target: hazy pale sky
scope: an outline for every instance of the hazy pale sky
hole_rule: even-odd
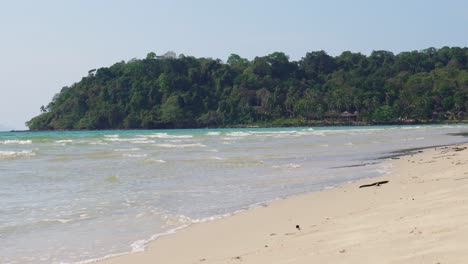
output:
[[[368,54],[374,50],[388,50],[395,53],[432,47],[455,46],[468,47],[468,0],[425,1],[421,0],[287,0],[172,0],[168,1],[148,0],[40,0],[18,0],[12,1],[0,0],[0,125],[12,129],[26,129],[24,122],[38,114],[41,105],[47,105],[60,89],[80,80],[90,69],[109,66],[119,61],[145,57],[150,50],[159,55],[169,50],[198,57],[211,57],[225,60],[233,52],[250,59],[277,51],[285,52],[293,60],[298,60],[308,51],[324,50],[334,57],[347,50]]]

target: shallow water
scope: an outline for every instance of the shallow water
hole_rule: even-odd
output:
[[[0,133],[0,263],[73,263],[121,253],[143,250],[147,242],[160,234],[169,233],[193,223],[221,217],[266,201],[331,187],[354,180],[381,175],[389,170],[376,160],[395,150],[467,142],[467,137],[448,135],[468,131],[468,125],[441,125],[437,126],[283,128],[255,129],[214,129],[153,131],[149,130],[113,131],[49,132]]]

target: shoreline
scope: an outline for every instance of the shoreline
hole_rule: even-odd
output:
[[[360,180],[321,191],[298,195],[270,202],[263,206],[239,212],[223,218],[211,221],[191,224],[173,234],[160,236],[149,243],[145,251],[127,254],[98,261],[98,263],[123,264],[130,263],[235,263],[239,262],[256,263],[289,263],[288,260],[295,260],[290,263],[307,263],[311,261],[322,261],[326,263],[362,263],[365,251],[369,260],[374,259],[374,263],[397,263],[402,251],[400,243],[383,243],[399,250],[390,250],[394,254],[386,254],[385,250],[378,244],[373,248],[375,238],[372,234],[376,233],[389,240],[396,239],[391,229],[399,229],[393,226],[388,231],[383,220],[398,216],[401,210],[418,210],[410,204],[416,199],[403,192],[410,190],[419,199],[423,200],[441,188],[437,184],[442,178],[446,180],[454,177],[462,169],[462,174],[459,178],[468,177],[468,163],[467,143],[460,145],[446,146],[423,150],[423,153],[409,153],[397,159],[390,159],[383,163],[395,164],[389,175]],[[379,221],[367,221],[367,227],[362,227],[366,221],[355,223],[355,218],[363,218],[373,206],[379,212],[371,215]],[[421,255],[415,255],[406,259],[412,263],[435,258],[433,252]],[[432,186],[405,186],[410,183],[418,182],[423,171],[427,176],[421,183],[431,180]],[[377,187],[357,188],[361,185],[383,180],[390,180],[387,184]],[[416,227],[399,235],[423,235],[422,227]],[[341,246],[334,245],[334,250],[330,252],[330,245],[324,247],[319,244],[329,245],[329,241],[341,242]],[[415,242],[426,246],[432,243],[433,238]],[[451,187],[458,186],[462,180],[447,185]],[[468,223],[468,213],[465,218],[458,219],[464,223]],[[450,163],[453,158],[458,159],[455,167]],[[358,224],[362,228],[355,228],[347,222]],[[461,259],[462,255],[454,254],[452,259]],[[349,234],[343,235],[343,230],[354,230]],[[312,207],[316,209],[311,212],[303,209]],[[367,234],[366,229],[374,229],[371,234]],[[374,240],[356,238],[368,236]],[[456,252],[466,252],[468,246]],[[316,239],[317,234],[321,235],[321,242]],[[388,256],[383,260],[379,258],[383,254]],[[448,233],[454,225],[446,227]],[[428,216],[441,217],[440,213]],[[464,234],[468,234],[468,229],[463,228]],[[424,210],[432,211],[431,205]],[[392,210],[381,210],[389,206]],[[441,155],[447,158],[436,159]],[[463,185],[468,191],[468,184]],[[374,242],[368,245],[364,242]],[[439,254],[443,260],[444,254]]]

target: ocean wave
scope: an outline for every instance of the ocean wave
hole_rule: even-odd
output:
[[[147,154],[129,154],[127,153],[122,155],[125,157],[136,158],[140,158],[147,157]]]
[[[48,222],[58,222],[63,224],[74,221],[76,219],[63,219],[57,218],[59,219],[44,219],[41,221]]]
[[[129,148],[125,149],[126,148],[122,149],[115,149],[112,151],[119,152],[134,151],[138,151],[142,149],[138,148]]]
[[[3,140],[5,141],[0,141],[0,144],[8,145],[13,144],[24,145],[28,144],[32,144],[32,140]]]
[[[117,137],[107,137],[103,140],[112,142],[127,141],[122,139],[121,139]]]
[[[419,137],[415,138],[405,138],[400,141],[406,141],[404,142],[409,141],[414,141],[423,140],[426,138],[422,137]]]
[[[143,137],[129,138],[125,138],[111,137],[107,137],[109,138],[105,138],[104,140],[112,142],[122,142],[139,143],[145,143],[149,142],[151,143],[153,141],[149,141],[147,137]]]
[[[223,137],[222,140],[231,141],[235,141],[243,138],[241,137]]]
[[[48,219],[44,219],[40,221],[47,222],[57,222],[63,224],[67,224],[65,223],[76,221],[90,219],[90,216],[87,214],[80,214],[78,218],[62,219],[64,218]]]
[[[147,239],[142,239],[134,241],[130,244],[131,250],[130,252],[125,252],[106,255],[106,256],[99,258],[90,259],[82,261],[75,262],[74,264],[82,264],[93,263],[107,259],[111,258],[125,255],[138,252],[143,252],[146,248],[149,243],[163,236],[174,234],[178,231],[183,229],[191,225],[191,224],[212,221],[218,219],[224,218],[231,215],[238,213],[245,210],[244,208],[243,210],[239,210],[233,213],[218,215],[204,218],[196,219],[192,219],[183,215],[169,215],[163,216],[163,220],[164,218],[168,224],[174,224],[174,222],[178,224],[178,226],[161,233],[158,233],[153,235]]]
[[[144,137],[154,138],[169,139],[189,139],[194,137],[191,135],[170,135],[167,133],[154,133],[156,134],[144,135]]]
[[[107,145],[109,144],[101,141],[91,141],[87,143],[90,145]]]
[[[25,150],[21,151],[0,151],[0,160],[5,159],[12,159],[26,157],[30,157],[35,156],[35,153],[31,150]]]
[[[178,222],[179,225],[175,227],[164,232],[158,233],[153,235],[147,239],[142,239],[134,241],[130,244],[131,250],[128,252],[124,252],[112,254],[109,254],[99,258],[95,258],[76,262],[73,264],[83,264],[94,263],[108,259],[126,255],[133,253],[141,252],[145,251],[146,248],[149,243],[163,236],[174,234],[178,231],[188,227],[189,226],[194,223],[211,221],[212,220],[223,218],[232,214],[224,214],[226,215],[210,217],[205,219],[198,219],[194,220],[190,218],[183,215],[169,215],[163,216],[163,220],[164,218],[168,224],[174,224],[174,222]]]
[[[199,147],[207,147],[206,145],[199,143],[195,143],[193,144],[156,144],[153,146],[168,148],[182,148]]]
[[[249,132],[231,132],[226,134],[226,135],[230,137],[243,137],[250,136],[253,134]]]
[[[302,136],[325,136],[327,135],[327,131],[321,130],[322,131],[319,130],[315,131],[303,131],[297,132],[297,135]]]
[[[167,161],[160,159],[148,159],[146,160],[145,161],[145,162],[150,163],[167,163]]]
[[[112,135],[104,135],[104,137],[109,138],[117,138],[120,136],[116,134]]]
[[[263,138],[267,137],[276,138],[284,138],[297,137],[301,136],[299,131],[291,130],[293,131],[264,131],[266,132],[260,131],[249,131],[251,132],[248,132],[257,137],[261,137]]]
[[[63,143],[71,143],[74,141],[72,140],[58,140],[56,141],[54,142],[56,143],[60,143],[58,144]]]
[[[373,134],[379,132],[385,131],[385,129],[379,128],[359,128],[355,129],[343,129],[339,130],[323,129],[318,130],[314,129],[308,129],[300,131],[297,132],[297,135],[306,136],[325,136],[342,135],[346,135],[367,134]]]
[[[214,160],[225,160],[225,158],[214,156],[210,157],[209,158],[209,159]]]
[[[274,168],[289,169],[294,169],[301,168],[302,166],[298,164],[292,163],[288,163],[290,164],[281,165],[277,165],[271,166]]]
[[[294,135],[299,132],[297,131],[294,130],[290,131],[264,131],[266,132],[260,131],[251,131],[248,133],[254,134],[252,135],[265,136],[270,136],[274,137],[283,136],[290,136]]]
[[[157,143],[153,140],[139,140],[141,141],[135,140],[137,141],[129,141],[130,143],[135,144],[150,144]]]
[[[206,134],[206,135],[211,136],[217,136],[221,135],[221,132],[209,132],[207,133]]]
[[[132,242],[130,246],[132,247],[131,253],[140,252],[144,252],[149,242],[153,241],[162,236],[173,234],[182,229],[186,228],[192,224],[206,222],[224,218],[237,213],[241,211],[245,211],[245,209],[239,210],[232,213],[218,215],[202,218],[197,219],[193,219],[184,215],[180,214],[178,215],[166,214],[162,216],[162,219],[165,220],[166,224],[172,226],[178,226],[163,233],[159,233],[154,235],[147,239],[143,239]]]
[[[146,239],[142,239],[134,241],[130,245],[132,251],[105,255],[103,257],[74,262],[74,264],[85,264],[98,262],[107,259],[139,252],[144,252],[146,249],[149,243],[161,237],[174,234],[181,230],[186,228],[193,224],[208,222],[216,220],[225,218],[245,211],[265,206],[270,203],[274,201],[281,200],[281,198],[275,198],[268,201],[259,202],[242,208],[229,213],[215,215],[207,217],[197,218],[194,219],[181,214],[177,215],[163,215],[162,218],[165,219],[167,224],[172,225],[177,224],[179,225],[162,233],[157,233]]]
[[[407,126],[405,127],[398,127],[398,129],[406,130],[410,130],[424,128],[421,126]]]

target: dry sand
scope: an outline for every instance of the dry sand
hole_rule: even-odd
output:
[[[172,235],[162,237],[151,243],[146,251],[106,260],[101,263],[123,264],[146,263],[176,264],[181,263],[253,263],[257,264],[286,263],[406,263],[468,263],[468,144],[426,150],[422,153],[389,161],[394,166],[390,175],[360,181],[329,190],[299,196],[275,202],[267,206],[243,212],[227,218],[210,222],[195,224]],[[363,188],[359,185],[388,180],[387,184]],[[300,230],[295,227],[299,224]]]

